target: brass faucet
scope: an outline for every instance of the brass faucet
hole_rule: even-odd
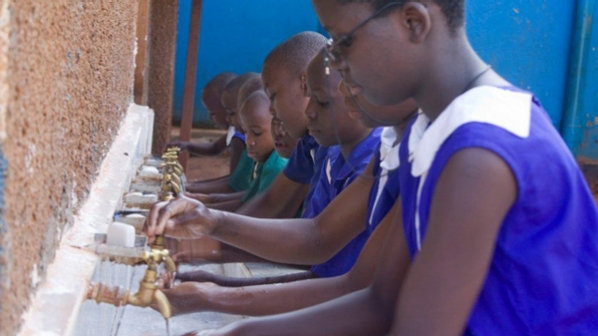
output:
[[[140,284],[139,291],[134,294],[119,287],[106,286],[100,283],[94,285],[90,285],[87,295],[88,299],[94,300],[98,303],[103,302],[116,306],[131,305],[141,307],[149,307],[152,303],[156,303],[160,312],[164,318],[169,319],[172,315],[171,307],[167,298],[163,292],[157,287],[156,282],[158,278],[158,265],[164,262],[167,272],[176,272],[176,265],[171,257],[165,245],[165,239],[163,235],[158,235],[150,246],[151,250],[145,252],[139,257],[135,258],[135,264],[143,262],[149,265]],[[163,179],[159,196],[160,201],[165,202],[174,199],[174,195],[179,195],[184,187],[182,182],[183,170],[177,159],[180,148],[171,148],[164,154],[163,159],[166,161],[161,166],[164,170]]]
[[[179,151],[180,153],[180,148],[176,147],[173,147],[168,149],[166,153],[161,157],[164,161],[160,166],[163,170],[163,177],[162,191],[169,190],[173,192],[173,194],[179,195],[184,193],[185,187],[185,181],[184,170],[178,161]]]
[[[142,258],[149,267],[140,283],[140,287],[138,292],[133,294],[119,287],[106,286],[100,283],[92,286],[88,289],[87,299],[95,300],[98,303],[104,302],[116,306],[131,305],[141,307],[149,307],[152,303],[156,303],[162,316],[167,319],[172,317],[171,307],[167,298],[161,290],[156,285],[157,277],[157,268],[160,263],[164,262],[168,271],[172,272],[176,270],[176,266],[170,257],[168,249],[160,251],[152,249],[151,251],[146,251]]]

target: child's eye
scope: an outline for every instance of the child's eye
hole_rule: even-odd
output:
[[[321,102],[318,100],[316,100],[317,104],[322,107],[327,107],[329,104],[329,102]]]
[[[339,42],[339,46],[343,47],[344,48],[348,48],[352,45],[353,39],[353,38],[354,37],[346,35],[348,36],[344,36]]]

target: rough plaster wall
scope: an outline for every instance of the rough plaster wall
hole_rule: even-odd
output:
[[[137,4],[135,0],[105,0],[87,1],[65,0],[1,0],[8,21],[9,39],[6,54],[8,68],[4,82],[8,88],[8,101],[6,107],[6,139],[0,144],[8,165],[5,188],[5,207],[2,213],[6,224],[6,232],[0,236],[0,289],[0,335],[13,335],[18,328],[21,316],[37,283],[42,279],[47,265],[53,259],[56,246],[61,234],[72,221],[81,201],[85,199],[97,170],[109,148],[132,97],[134,65],[134,50]],[[3,66],[0,55],[0,86]]]
[[[160,153],[163,147],[170,140],[170,134],[172,118],[174,83],[174,71],[177,27],[178,4],[178,0],[151,0],[149,55],[149,79],[148,106],[154,110],[155,114],[153,152],[156,154]]]

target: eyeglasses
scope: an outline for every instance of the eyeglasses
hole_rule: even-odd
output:
[[[336,41],[332,38],[328,40],[327,45],[324,49],[325,54],[332,62],[336,62],[340,60],[341,56],[341,46],[346,48],[350,47],[354,39],[353,35],[360,29],[364,27],[369,22],[377,17],[390,8],[401,3],[397,2],[393,2],[384,6],[375,12],[368,18],[359,24],[348,33]]]

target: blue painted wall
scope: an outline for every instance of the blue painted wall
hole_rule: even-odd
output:
[[[522,88],[530,90],[536,94],[549,114],[555,126],[560,129],[565,99],[575,4],[575,0],[487,0],[483,1],[469,0],[467,4],[467,30],[471,42],[482,58],[491,65],[510,82]]]
[[[569,70],[568,95],[566,103],[565,114],[562,124],[562,133],[565,140],[578,159],[585,164],[598,165],[598,24],[593,20],[598,14],[598,0],[578,0],[577,4],[575,28],[572,39],[573,45],[571,56],[571,66]]]
[[[203,7],[199,59],[197,77],[197,86],[194,122],[210,122],[207,113],[201,104],[200,97],[201,90],[212,77],[223,71],[242,73],[250,71],[261,72],[262,63],[269,51],[295,33],[309,30],[318,31],[319,24],[310,0],[253,0],[249,1],[231,0],[203,0]],[[191,0],[180,0],[175,73],[174,121],[179,122],[181,118],[184,79],[190,20]]]
[[[598,54],[596,50],[598,42],[598,25],[590,25],[592,32],[588,39],[591,44],[587,62],[578,76],[583,76],[583,92],[579,99],[571,97],[572,69],[571,64],[580,46],[576,38],[576,23],[579,19],[579,4],[592,2],[596,0],[468,0],[467,5],[467,29],[469,37],[474,47],[484,59],[515,85],[534,92],[547,110],[556,128],[565,131],[571,113],[568,109],[572,99],[580,102],[583,118],[574,118],[583,122],[578,124],[579,134],[575,133],[568,142],[574,153],[598,159]],[[210,78],[222,71],[234,71],[240,73],[251,71],[259,72],[263,59],[272,48],[293,34],[305,30],[322,31],[309,0],[204,0],[204,4],[197,83],[195,122],[209,122],[205,111],[199,100],[201,89]],[[191,0],[180,0],[180,10],[175,87],[174,120],[180,120]]]

